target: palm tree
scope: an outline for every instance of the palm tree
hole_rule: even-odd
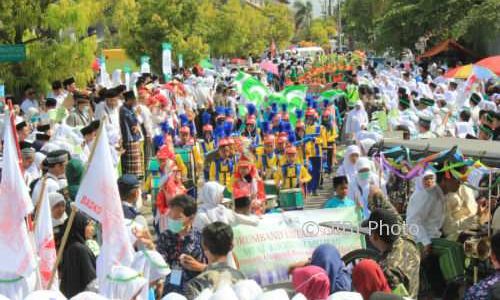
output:
[[[304,2],[299,0],[298,0],[296,0],[293,5],[296,11],[295,14],[295,25],[296,29],[297,29],[301,27],[306,28],[310,26],[312,20],[313,14],[313,6],[310,0],[305,3]]]

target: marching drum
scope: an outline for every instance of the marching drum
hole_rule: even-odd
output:
[[[292,189],[280,190],[279,197],[279,203],[281,208],[285,210],[288,210],[303,209],[304,205],[302,189],[298,188],[294,188],[296,189]]]
[[[268,195],[278,195],[278,189],[274,180],[265,180],[264,182],[265,190],[265,194]]]

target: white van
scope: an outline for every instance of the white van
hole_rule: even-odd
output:
[[[324,50],[320,47],[299,47],[301,48],[296,48],[292,50],[286,50],[285,53],[289,55],[297,55],[298,57],[305,58],[312,58],[318,55],[319,54],[323,55],[324,54]]]

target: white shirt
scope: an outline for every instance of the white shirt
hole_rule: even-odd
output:
[[[48,98],[52,98],[56,100],[57,102],[57,107],[61,106],[68,95],[68,93],[69,92],[65,91],[58,95],[56,95],[52,92],[51,91],[48,95]]]
[[[32,163],[24,172],[24,178],[27,185],[28,186],[30,185],[32,181],[40,177],[41,175],[41,173],[35,163]]]
[[[57,179],[56,176],[50,173],[47,173],[47,177],[45,191],[48,193],[57,192],[62,188],[64,188],[66,184],[63,184],[62,180]],[[36,206],[36,204],[39,199],[40,194],[43,181],[42,177],[36,184],[33,190],[32,197],[33,204]]]
[[[27,114],[28,110],[33,107],[38,109],[39,106],[38,101],[29,99],[24,99],[20,107],[23,113],[26,114]]]
[[[415,192],[411,195],[407,210],[407,225],[412,228],[408,231],[414,235],[417,243],[421,243],[425,246],[431,244],[431,239],[441,237],[441,229],[443,225],[445,217],[445,201],[443,192],[440,187],[437,185],[428,190],[423,190]]]

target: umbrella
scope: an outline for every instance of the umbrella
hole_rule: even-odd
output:
[[[481,60],[476,63],[476,65],[477,65],[488,68],[488,69],[492,70],[495,74],[500,76],[500,55],[496,55],[498,56],[492,56]]]
[[[260,67],[261,69],[274,74],[279,75],[278,69],[277,65],[268,60],[266,60],[260,63]]]
[[[477,65],[469,64],[467,65],[461,66],[450,70],[445,73],[444,77],[451,78],[467,79],[472,75],[479,79],[484,80],[489,79],[496,76],[490,69]]]

